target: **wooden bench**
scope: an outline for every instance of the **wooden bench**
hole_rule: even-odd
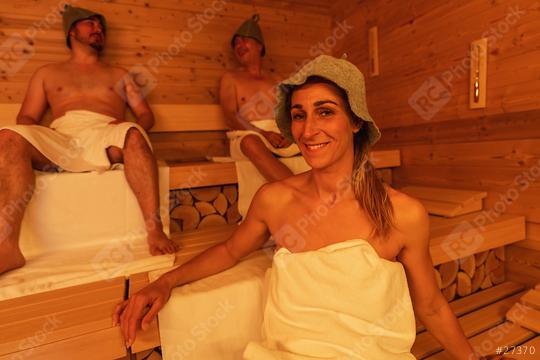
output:
[[[0,321],[0,328],[9,329],[8,336],[3,336],[0,342],[0,359],[7,358],[19,352],[23,354],[43,354],[44,358],[51,358],[52,354],[69,354],[70,350],[80,347],[91,350],[90,341],[105,337],[110,347],[100,347],[99,352],[106,352],[110,358],[122,356],[121,351],[125,351],[119,330],[110,326],[110,314],[113,305],[121,299],[126,289],[123,278],[114,281],[89,284],[1,302]],[[513,305],[511,296],[524,289],[520,285],[506,283],[459,300],[451,304],[456,314],[465,316],[473,311],[481,311],[476,315],[463,318],[463,324],[476,324],[477,319],[489,318],[488,322],[480,328],[476,327],[468,329],[468,335],[474,338],[487,331],[486,326],[503,326],[503,320],[497,315],[501,310],[503,315]],[[237,225],[229,225],[175,234],[173,238],[181,247],[176,257],[176,264],[182,264],[209,247],[226,239],[235,229]],[[483,229],[478,230],[485,240],[480,249],[488,249],[524,239],[524,217],[506,215]],[[436,264],[448,261],[449,257],[441,247],[442,239],[452,234],[456,234],[456,221],[467,221],[467,216],[450,219],[432,217],[432,239],[430,251]],[[42,342],[28,348],[19,348],[18,344],[23,340],[32,337],[36,330],[35,320],[43,322],[46,316],[57,316],[54,314],[65,314],[62,328]],[[440,351],[440,346],[419,326],[419,336],[414,348],[415,356],[430,356]],[[132,352],[139,352],[159,345],[158,327],[154,323],[146,332],[138,334],[137,340],[132,347]],[[147,274],[136,274],[128,278],[129,292],[132,293],[148,283]],[[529,332],[519,329],[519,335],[514,342],[529,339],[533,336]],[[468,228],[462,229],[460,234],[458,229],[457,238],[469,245],[467,236]],[[512,238],[494,234],[498,232],[512,234]],[[496,304],[485,310],[479,310],[492,303]],[[78,358],[87,358],[83,355],[77,353]],[[97,319],[94,315],[96,311],[100,314]]]
[[[224,115],[219,105],[215,104],[153,104],[152,109],[155,115],[156,122],[149,134],[157,159],[166,162],[170,168],[170,189],[201,187],[237,183],[235,166],[233,162],[225,163],[219,163],[207,161],[206,156],[228,156],[228,144],[225,134],[227,127]],[[400,166],[400,153],[396,150],[386,150],[384,151],[374,151],[370,157],[376,169],[387,169]],[[0,104],[0,126],[11,125],[15,124],[16,117],[20,108],[20,104]],[[42,123],[47,126],[51,121],[50,115],[46,114]],[[388,182],[391,178],[390,171],[386,171],[382,174]],[[127,120],[133,120],[131,113],[127,111]]]
[[[113,282],[89,284],[11,300],[1,303],[0,318],[1,329],[10,329],[9,336],[0,338],[0,360],[10,358],[15,355],[38,355],[42,358],[58,358],[75,356],[79,358],[93,358],[97,354],[104,358],[117,358],[126,355],[119,329],[110,327],[110,314],[113,305],[128,293],[132,293],[148,283],[148,276],[144,273],[130,276],[128,280],[118,279]],[[430,251],[435,265],[454,260],[455,253],[464,256],[525,239],[525,220],[523,216],[504,215],[480,228],[474,227],[476,213],[451,218],[431,217],[431,240]],[[505,283],[451,303],[473,344],[482,344],[491,328],[511,334],[506,337],[509,344],[518,344],[529,340],[535,342],[534,333],[507,322],[499,314],[506,313],[523,290],[522,286],[511,283]],[[223,115],[217,105],[154,105],[154,109],[158,122],[150,134],[158,157],[164,134],[201,133],[205,136],[190,138],[203,142],[207,133],[222,133],[225,129]],[[198,161],[188,163],[166,158],[171,167],[170,178],[171,188],[217,185],[236,182],[233,164]],[[176,257],[176,264],[181,264],[213,245],[226,239],[235,230],[236,224],[175,234],[172,238],[182,246]],[[19,343],[34,336],[36,327],[33,309],[42,309],[37,319],[66,313],[64,325],[43,341],[20,348]],[[419,324],[418,337],[412,352],[419,358],[447,356],[425,330]],[[159,345],[158,327],[154,323],[145,333],[139,332],[137,340],[130,351],[137,352]],[[399,151],[374,152],[373,162],[378,169],[399,166]],[[82,304],[79,299],[92,299],[87,289],[103,289],[105,298],[97,301],[100,307],[98,318],[92,317],[95,308],[86,302]],[[13,122],[18,109],[17,105],[0,106],[0,125],[5,124],[7,118]],[[203,171],[206,175],[195,183],[191,181],[198,171]],[[30,316],[14,317],[13,314],[21,314],[23,309],[30,309]],[[97,343],[108,344],[97,349],[91,345]],[[199,119],[204,113],[205,121]],[[45,297],[48,305],[43,307]],[[199,150],[205,147],[193,146]],[[177,146],[182,151],[182,143]],[[170,155],[170,146],[167,150]]]

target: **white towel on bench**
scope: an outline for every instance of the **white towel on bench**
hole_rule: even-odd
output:
[[[20,245],[28,263],[23,267],[0,275],[0,300],[4,300],[67,287],[172,266],[175,255],[152,256],[149,254],[143,217],[135,197],[128,185],[123,170],[115,170],[101,173],[44,173],[36,172],[36,190],[26,210],[22,225],[20,237]],[[159,183],[161,207],[160,211],[165,231],[168,232],[169,216],[168,217],[169,167],[159,166]]]

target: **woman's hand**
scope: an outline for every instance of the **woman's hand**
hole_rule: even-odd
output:
[[[132,345],[136,336],[136,331],[139,326],[144,330],[146,330],[157,314],[169,299],[172,287],[162,276],[154,282],[150,284],[133,295],[129,299],[122,302],[117,305],[113,313],[113,326],[120,325],[127,348]]]

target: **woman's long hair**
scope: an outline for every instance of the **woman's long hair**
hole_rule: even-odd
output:
[[[353,113],[350,105],[347,94],[343,89],[330,80],[317,76],[313,76],[308,78],[304,84],[311,83],[327,83],[337,89],[343,101],[346,105],[346,109],[353,124],[359,125],[360,130],[353,135],[354,156],[351,183],[351,187],[360,206],[366,213],[374,228],[370,236],[384,238],[388,236],[393,226],[394,214],[393,207],[387,191],[383,181],[376,171],[369,158],[371,148],[369,144],[367,123]],[[288,97],[288,106],[290,109],[291,92]],[[302,85],[290,89],[294,90]]]
[[[386,189],[382,180],[369,159],[370,147],[368,140],[366,123],[354,115],[351,111],[353,121],[360,121],[361,129],[353,135],[354,151],[353,169],[351,183],[355,196],[361,207],[366,213],[374,227],[372,234],[374,236],[385,238],[389,235],[393,225],[393,207]]]

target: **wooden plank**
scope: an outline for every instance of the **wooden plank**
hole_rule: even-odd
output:
[[[505,263],[507,279],[509,280],[516,281],[529,286],[534,286],[540,283],[540,251],[536,251],[515,246],[508,246],[506,250],[506,263]]]
[[[523,304],[536,309],[536,310],[540,310],[540,290],[532,289],[531,288],[519,301]]]
[[[234,163],[194,162],[196,163],[170,164],[170,189],[177,189],[219,185],[232,184],[237,183],[236,169]]]
[[[502,299],[515,294],[524,290],[524,286],[514,282],[504,282],[502,284],[483,290],[462,298],[453,301],[449,303],[451,308],[454,313],[458,317],[478,309]],[[421,324],[417,324],[417,333],[425,330],[425,327]]]
[[[429,144],[447,144],[464,142],[497,141],[538,138],[540,137],[540,129],[535,125],[540,117],[540,110],[532,110],[519,112],[488,115],[480,114],[474,118],[458,120],[454,119],[442,122],[431,123],[428,127],[424,124],[401,127],[383,128],[381,140],[377,143],[378,147],[390,146],[394,148],[397,146]]]
[[[225,121],[225,117],[220,105],[206,104],[199,104],[195,105],[187,104],[155,104],[151,106],[156,118],[156,123],[150,132],[190,131],[205,131],[226,130],[228,127]]]
[[[477,352],[482,356],[495,355],[498,348],[510,347],[517,345],[534,337],[535,333],[510,322],[505,322],[496,326],[473,337],[469,338],[469,342],[473,348]],[[454,360],[446,351],[442,351],[434,355],[426,358],[430,360]],[[536,358],[530,354],[525,357],[516,357],[515,354],[506,354],[510,358],[531,360]],[[537,342],[533,342],[533,344],[537,344]]]
[[[160,345],[160,338],[157,317],[149,326],[146,330],[139,329],[136,334],[136,338],[131,347],[132,353],[137,353],[148,349],[152,349]],[[144,273],[134,274],[129,276],[129,296],[140,290],[149,284],[148,273]]]
[[[26,354],[32,353],[33,349],[43,348],[44,354],[49,354],[49,349],[59,349],[53,345],[47,346],[69,339],[83,338],[91,333],[98,337],[101,332],[110,332],[116,335],[116,330],[112,329],[111,314],[114,305],[122,300],[124,287],[124,278],[116,278],[90,284],[86,284],[8,300],[1,302],[0,323],[0,332],[2,336],[0,340],[0,354],[4,355],[22,351]],[[116,347],[111,344],[111,351],[116,354]],[[116,337],[109,340],[114,345],[117,341]],[[73,340],[77,343],[85,340]],[[69,348],[70,343],[66,343]]]
[[[233,225],[226,225],[213,227],[211,228],[187,231],[173,235],[172,239],[180,246],[180,250],[176,254],[175,265],[181,265],[213,245],[220,243],[228,239],[236,229],[239,226],[235,224]]]
[[[524,343],[521,343],[518,347],[511,349],[507,355],[511,357],[516,360],[531,360],[539,356],[540,346],[540,336],[537,336]]]
[[[370,159],[375,168],[384,168],[399,167],[401,163],[400,154],[400,150],[373,150],[370,154]]]
[[[504,321],[504,315],[513,304],[518,300],[522,293],[517,294],[509,297],[482,308],[472,313],[462,316],[458,320],[466,336],[470,337],[499,324]],[[423,332],[417,336],[411,351],[414,356],[418,358],[423,358],[439,351],[443,348],[438,341],[428,332]]]
[[[445,219],[439,219],[432,225],[430,233],[430,253],[435,265],[450,261],[490,249],[499,247],[525,239],[525,220],[523,216],[507,215],[503,215],[493,220],[493,222],[485,221],[482,227],[476,226],[480,222],[474,213],[453,218]]]
[[[432,215],[436,215],[448,217],[454,217],[479,211],[482,209],[482,200],[478,200],[473,202],[469,202],[466,204],[454,203],[439,201],[435,201],[423,199],[418,199],[423,205],[428,213]]]
[[[231,184],[237,183],[237,179],[236,170],[234,162],[220,163],[208,162],[200,161],[202,162],[178,163],[167,163],[170,167],[170,189],[176,189],[209,186]],[[372,160],[374,167],[378,169],[382,168],[399,166],[399,151],[372,151]]]
[[[39,360],[62,359],[72,359],[74,358],[83,360],[108,359],[113,359],[125,356],[126,350],[122,340],[122,336],[119,327],[115,327],[87,333],[86,334],[65,339],[39,346],[30,348],[26,350],[0,355],[0,360],[27,359]]]
[[[474,201],[484,199],[487,195],[487,193],[483,191],[476,191],[456,189],[432,187],[420,186],[406,186],[400,189],[400,190],[416,198],[449,203],[467,204]]]
[[[528,306],[521,303],[517,303],[512,306],[512,308],[507,312],[506,317],[507,319],[521,326],[537,333],[540,333],[540,311]]]

